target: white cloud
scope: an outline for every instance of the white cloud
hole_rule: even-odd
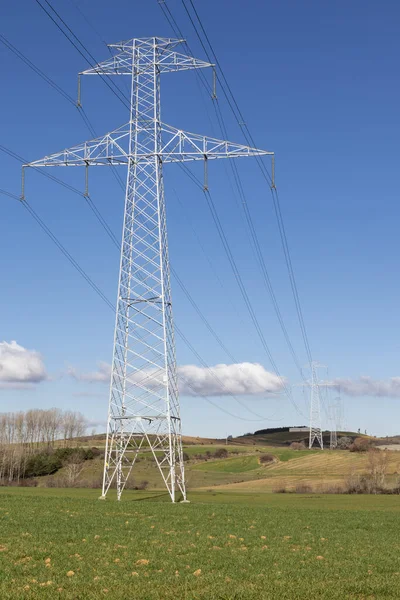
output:
[[[223,364],[208,368],[189,365],[178,367],[178,377],[180,394],[187,396],[227,396],[233,394],[239,396],[244,396],[279,393],[283,389],[284,382],[280,377],[268,371],[261,365],[257,363],[238,363],[229,365]],[[111,368],[107,363],[99,363],[99,370],[86,373],[82,373],[71,367],[68,372],[75,380],[80,381],[109,383]],[[141,382],[149,389],[157,387],[162,383],[162,377],[159,370],[147,370],[130,376],[129,381],[133,384]]]
[[[281,378],[265,369],[261,364],[244,362],[246,363],[228,364],[218,364],[213,367],[208,368],[204,368],[193,365],[179,366],[178,371],[180,382],[180,390],[182,394],[192,396],[199,396],[204,395],[208,396],[241,395],[259,395],[267,393],[276,393],[280,392],[284,384]]]
[[[21,346],[15,341],[8,342],[4,341],[0,343],[0,387],[21,388],[27,387],[31,384],[40,382],[48,378],[41,354],[34,350],[29,350]]]
[[[190,365],[179,366],[177,370],[180,393],[187,396],[213,396],[240,395],[257,395],[278,393],[282,390],[284,382],[281,378],[265,369],[261,364],[244,362],[235,364],[220,364],[207,368]],[[100,363],[97,371],[82,373],[73,368],[69,368],[69,374],[78,381],[91,382],[100,382],[109,383],[111,366],[106,363]],[[142,382],[148,389],[158,387],[162,381],[162,373],[158,370],[148,370],[129,376],[129,381],[133,384]]]
[[[363,396],[384,397],[391,397],[396,398],[400,397],[400,377],[393,377],[386,380],[375,380],[368,376],[362,376],[355,380],[349,379],[334,379],[329,385],[338,391],[342,392],[347,395],[355,397]]]
[[[88,382],[92,383],[96,382],[100,382],[109,383],[111,374],[111,367],[108,363],[100,362],[97,370],[92,372],[82,373],[73,367],[69,367],[68,372],[69,375],[78,381]]]

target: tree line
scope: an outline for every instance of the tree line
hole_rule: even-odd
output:
[[[26,411],[0,413],[0,483],[18,481],[24,477],[30,464],[34,461],[33,456],[40,454],[52,455],[56,444],[67,447],[72,439],[83,436],[87,427],[86,418],[79,412],[52,408],[50,409],[33,409]]]
[[[16,444],[26,446],[33,448],[43,444],[48,445],[53,445],[56,440],[63,440],[65,444],[72,438],[84,435],[87,427],[87,423],[85,418],[80,412],[74,411],[66,411],[56,408],[49,409],[32,409],[25,412],[21,411],[17,412],[0,413],[0,446],[12,444]]]

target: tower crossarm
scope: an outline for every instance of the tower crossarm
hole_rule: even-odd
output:
[[[237,143],[187,132],[163,124],[161,128],[163,136],[162,157],[163,162],[182,162],[208,159],[231,158],[256,156],[267,155],[273,155],[273,152],[257,149]]]
[[[105,135],[61,151],[24,165],[30,167],[72,166],[95,166],[126,165],[131,159],[138,163],[147,163],[156,155],[164,162],[183,162],[199,160],[245,157],[267,155],[273,155],[273,152],[252,148],[241,144],[213,138],[183,131],[165,124],[161,124],[161,136],[162,142],[160,151],[156,152],[145,143],[139,143],[134,155],[129,152],[130,123],[128,123]],[[145,132],[153,127],[153,123],[146,121],[138,123],[136,128],[138,132]]]
[[[38,160],[29,163],[23,166],[30,167],[72,166],[99,165],[110,165],[127,164],[129,157],[129,146],[130,124],[128,123],[121,127],[105,135],[50,155]]]
[[[156,66],[158,73],[172,72],[176,71],[201,68],[214,67],[213,64],[175,51],[173,48],[185,40],[165,38],[145,38],[143,39],[134,39],[116,44],[109,45],[110,49],[114,49],[118,52],[113,56],[80,73],[80,75],[127,75],[132,76],[132,64],[136,65],[134,71],[135,76],[143,74],[152,69]],[[153,52],[156,46],[157,52]]]

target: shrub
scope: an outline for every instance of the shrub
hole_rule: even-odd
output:
[[[27,460],[25,468],[25,477],[35,477],[45,475],[49,475],[56,472],[62,465],[62,461],[55,455],[41,454],[37,454],[29,457]]]
[[[86,450],[85,455],[85,460],[90,460],[94,459],[94,454],[92,449],[90,448]]]
[[[275,459],[274,455],[270,454],[262,454],[259,458],[260,465],[261,464],[269,464],[275,461]]]
[[[306,446],[304,442],[303,441],[299,442],[298,442],[295,441],[290,444],[290,448],[294,450],[302,450],[306,449]]]
[[[312,486],[308,484],[303,482],[300,482],[296,484],[295,489],[295,493],[302,494],[311,493],[314,491],[313,490]]]
[[[228,455],[228,451],[224,448],[220,448],[215,451],[214,456],[216,458],[226,458]]]
[[[186,453],[184,451],[183,456],[183,461],[186,462],[190,460],[190,456]]]
[[[63,447],[65,448],[58,448],[54,451],[54,455],[58,458],[64,463],[70,463],[71,461],[77,463],[82,462],[86,460],[90,460],[94,458],[95,454],[92,448],[89,449],[79,448]]]
[[[352,438],[347,436],[343,436],[343,437],[338,438],[337,443],[337,448],[342,450],[349,449],[352,443]]]
[[[350,452],[367,452],[371,447],[372,443],[370,439],[361,437],[357,437],[354,441],[350,446],[349,448]]]

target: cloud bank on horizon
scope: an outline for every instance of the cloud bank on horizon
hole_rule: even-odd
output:
[[[362,376],[357,379],[342,379],[338,378],[333,380],[329,385],[336,390],[349,396],[356,397],[365,396],[399,398],[400,396],[400,377],[393,377],[386,380],[375,380],[368,376]]]
[[[4,341],[0,343],[0,388],[10,388],[19,389],[31,386],[30,385],[44,381],[48,378],[46,370],[41,354],[34,350],[27,349],[13,341],[9,342]]]
[[[244,362],[231,364],[218,364],[209,368],[200,367],[195,365],[178,366],[178,374],[180,393],[187,396],[210,396],[279,394],[285,384],[285,380],[267,370],[259,363]],[[0,344],[0,389],[25,389],[49,379],[42,356],[38,351],[25,348],[15,341],[7,342],[3,340]],[[369,396],[374,397],[400,398],[400,377],[394,377],[384,380],[376,380],[368,376],[361,376],[355,379],[347,378],[337,378],[327,383],[330,387],[348,396],[355,397]],[[100,362],[97,369],[89,372],[82,372],[72,366],[68,370],[68,375],[80,382],[97,383],[110,383],[111,367],[107,362]],[[157,382],[157,373],[148,373],[146,377],[150,386],[152,378]],[[134,376],[130,378],[134,384]]]
[[[219,364],[209,368],[199,367],[195,365],[188,365],[178,366],[178,375],[180,394],[188,396],[209,396],[277,394],[281,392],[286,380],[266,370],[260,363],[245,363]],[[361,376],[357,379],[343,378],[338,378],[326,383],[331,388],[350,397],[361,397],[365,396],[378,397],[400,398],[400,377],[393,377],[386,380],[375,380],[368,376]],[[69,374],[79,381],[90,382],[110,382],[111,366],[106,363],[99,363],[98,371],[79,373],[75,368],[70,368]],[[147,377],[149,383],[153,374],[148,373]]]
[[[235,364],[218,364],[209,368],[199,367],[195,365],[186,365],[177,367],[180,393],[187,396],[210,396],[274,394],[280,392],[284,384],[284,380],[278,376],[266,370],[261,364],[244,362]],[[92,383],[101,382],[108,383],[110,379],[111,367],[106,363],[99,363],[98,370],[86,373],[82,373],[71,367],[68,372],[75,380]],[[152,379],[155,385],[159,384],[159,373],[150,371],[146,373],[142,372],[136,376],[141,379],[146,378],[146,385],[151,386]],[[131,375],[130,380],[134,384],[135,376]]]

